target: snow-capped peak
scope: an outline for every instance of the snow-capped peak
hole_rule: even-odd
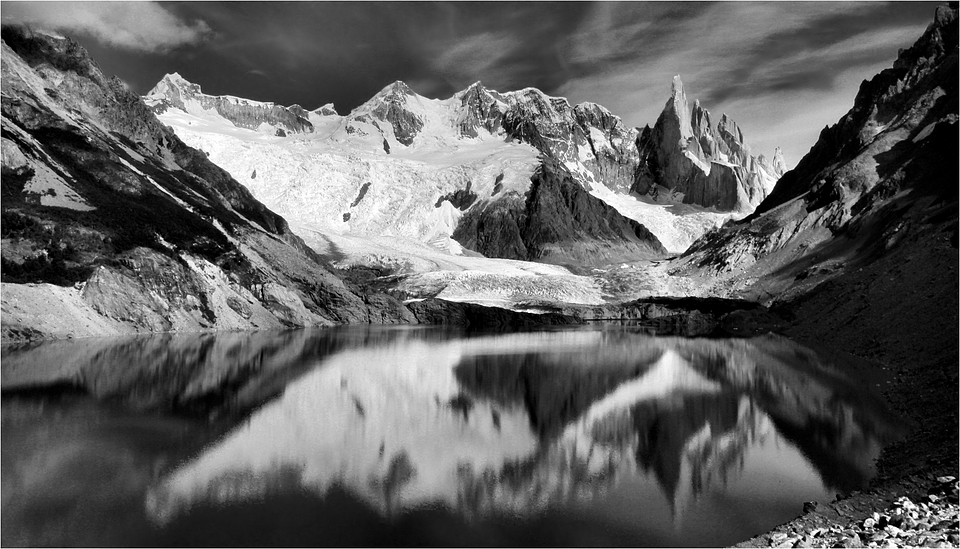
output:
[[[409,97],[420,99],[426,99],[416,93],[403,81],[398,80],[386,86],[378,92],[370,99],[352,111],[349,115],[360,115],[373,112],[385,103],[394,103],[402,105],[406,105]]]
[[[334,116],[338,115],[338,114],[333,103],[327,103],[316,109],[309,112],[319,116]]]
[[[176,105],[179,102],[182,102],[183,98],[192,97],[201,94],[201,89],[199,85],[190,82],[184,78],[179,73],[175,72],[170,74],[166,74],[148,93],[146,97],[156,100],[167,100]],[[182,106],[177,105],[180,109],[185,110]]]
[[[193,83],[187,80],[178,72],[172,72],[174,73],[169,73],[164,76],[161,82],[166,82],[183,88],[190,87],[194,87],[199,88],[199,85]]]
[[[393,94],[416,95],[414,91],[404,82],[400,80],[397,80],[383,89],[380,93],[382,94],[386,92],[392,95]]]
[[[203,94],[200,86],[185,79],[178,72],[165,75],[143,99],[158,115],[172,108],[202,119],[217,119],[238,127],[280,136],[290,133],[313,132],[313,126],[308,120],[308,113],[298,105],[284,107],[271,102],[262,102],[228,95],[214,96]]]

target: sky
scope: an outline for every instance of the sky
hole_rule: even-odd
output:
[[[670,95],[672,76],[680,74],[690,103],[698,98],[716,124],[723,112],[738,123],[754,153],[770,156],[778,145],[792,167],[815,142],[822,128],[833,124],[851,107],[860,83],[893,64],[899,49],[911,46],[932,20],[937,3],[909,2],[255,2],[0,2],[0,12],[4,23],[23,23],[69,35],[90,51],[105,74],[118,76],[140,95],[152,88],[166,73],[178,72],[210,94],[226,94],[313,109],[330,102],[344,115],[393,81],[401,80],[426,98],[447,98],[478,80],[498,92],[535,87],[549,94],[568,98],[572,104],[588,101],[602,104],[630,126],[653,125]]]

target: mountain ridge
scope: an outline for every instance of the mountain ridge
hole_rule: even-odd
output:
[[[157,98],[146,101],[155,114],[160,114],[172,107],[187,111],[189,103],[196,102],[198,107],[205,111],[213,110],[239,127],[257,130],[264,126],[266,130],[280,136],[290,133],[307,133],[313,131],[313,126],[308,119],[309,113],[298,105],[286,107],[270,102],[260,102],[227,95],[213,96],[202,93],[201,87],[197,84],[187,81],[178,72],[165,75],[148,93],[147,98]]]
[[[475,236],[444,246],[454,249],[496,240],[497,236],[480,234],[498,225],[473,224],[470,228],[457,229],[467,211],[501,201],[512,214],[523,215],[513,198],[529,194],[536,165],[547,165],[546,170],[571,169],[578,174],[589,173],[577,150],[593,158],[604,158],[599,141],[590,142],[578,119],[624,130],[619,120],[600,106],[571,107],[565,99],[552,98],[533,88],[504,94],[484,88],[479,82],[445,100],[429,99],[418,95],[400,80],[390,84],[346,116],[311,116],[316,132],[277,140],[238,135],[237,141],[223,139],[191,129],[206,123],[205,112],[194,111],[199,121],[169,112],[160,116],[200,148],[228,146],[229,151],[213,156],[259,196],[294,220],[338,233],[378,235],[396,234],[429,242],[469,234]],[[590,255],[575,254],[580,260],[590,262],[638,258],[666,252],[650,231],[629,229],[626,244],[612,242],[615,234],[589,229],[579,232],[575,223],[562,238],[572,243],[572,233],[591,238],[608,233]],[[586,214],[619,218],[620,214],[586,192],[581,192],[581,221],[597,226]],[[484,253],[506,259],[528,259],[526,253],[516,255],[512,245],[505,248],[483,246]],[[249,164],[250,152],[270,161],[270,168]],[[571,131],[580,149],[562,154]],[[278,152],[289,159],[279,166],[274,160]],[[294,200],[287,198],[293,189],[304,198]],[[613,221],[623,228],[637,221]],[[145,100],[163,103],[163,97],[152,96]],[[590,185],[579,175],[575,180],[582,186]],[[323,203],[306,197],[324,195]],[[593,168],[600,165],[588,159],[586,164]],[[533,259],[547,257],[537,252]]]
[[[480,128],[493,135],[502,134],[504,139],[529,143],[543,153],[558,159],[584,163],[584,175],[614,189],[646,193],[659,184],[671,189],[678,188],[676,182],[666,180],[652,169],[647,169],[642,181],[637,148],[642,130],[625,126],[620,118],[601,105],[588,101],[573,105],[566,98],[551,96],[534,87],[505,92],[488,89],[479,81],[445,99],[429,99],[418,94],[402,81],[398,80],[388,85],[343,117],[346,121],[345,132],[352,134],[367,134],[363,126],[350,123],[371,124],[387,144],[392,141],[410,147],[423,128],[424,102],[459,104],[452,116],[460,138],[476,138]],[[740,165],[744,170],[726,177],[736,179],[745,196],[718,200],[712,196],[692,194],[688,202],[728,210],[744,211],[754,206],[764,197],[783,168],[782,152],[773,151],[778,168],[769,165],[764,157],[750,157],[741,129],[724,113],[718,129],[709,128],[709,113],[696,101],[694,116],[706,116],[708,128],[699,130],[699,137],[718,143],[722,151],[699,155],[709,166],[703,170],[708,176],[710,160]],[[188,111],[178,96],[184,93],[164,83],[176,82],[191,95],[199,93],[199,86],[174,75],[166,75],[145,97],[145,101],[156,106],[159,115],[170,105]],[[684,115],[679,119],[686,122],[685,131],[690,130],[690,112],[680,83],[678,95],[666,103],[665,112],[675,103],[683,104]],[[200,106],[204,111],[211,110],[214,96],[205,96]],[[298,105],[283,107],[264,103],[277,108],[306,112]],[[227,96],[215,96],[253,103],[256,108],[260,103]],[[380,126],[378,122],[387,123],[392,129],[392,135]],[[224,117],[241,127],[250,126],[235,121],[230,115]],[[607,139],[596,140],[597,134],[596,130]],[[311,133],[312,127],[296,133]],[[733,128],[725,132],[725,124]],[[680,77],[674,78],[675,87]]]
[[[679,253],[702,232],[730,218],[745,215],[752,207],[749,197],[766,196],[762,186],[769,185],[770,174],[756,175],[766,161],[745,154],[738,169],[725,167],[727,177],[702,182],[699,194],[666,188],[658,176],[639,189],[641,165],[638,129],[625,127],[621,119],[602,106],[588,101],[574,106],[566,98],[550,96],[533,87],[505,93],[487,89],[479,80],[447,99],[430,99],[417,94],[401,80],[390,84],[347,115],[307,113],[315,131],[289,136],[290,141],[237,137],[246,143],[222,140],[214,134],[234,135],[229,129],[215,130],[202,109],[184,117],[167,110],[159,115],[193,145],[212,153],[212,157],[275,209],[292,219],[339,234],[398,234],[431,241],[476,231],[456,228],[468,208],[505,199],[511,189],[524,195],[529,188],[536,156],[549,160],[552,167],[562,165],[589,194],[613,207],[616,213],[645,226],[670,252]],[[393,193],[407,194],[405,216],[391,215],[393,205],[383,205],[377,181],[357,172],[354,166],[345,171],[336,158],[358,157],[395,186],[409,175],[435,184],[435,194],[417,198],[425,189],[409,190],[399,186]],[[490,162],[477,160],[479,156],[493,157],[527,159],[493,175],[497,185],[489,186],[476,170],[487,172]],[[467,206],[433,211],[425,205],[443,205],[445,196],[475,196]],[[424,166],[441,156],[446,167],[461,166],[464,172],[452,179]],[[667,206],[682,203],[702,207],[679,224]],[[250,157],[261,147],[263,158],[281,153],[291,165],[284,167],[270,159],[268,167]],[[324,197],[326,208],[308,196],[311,185]],[[705,192],[718,181],[734,193]],[[742,131],[734,125],[732,142],[742,147]],[[370,191],[364,203],[353,203],[361,188]],[[146,96],[145,102],[164,104],[162,96]],[[467,241],[466,248],[481,240],[495,241],[480,235]],[[290,200],[291,191],[302,197],[303,205]],[[464,246],[465,242],[449,243],[451,249]]]

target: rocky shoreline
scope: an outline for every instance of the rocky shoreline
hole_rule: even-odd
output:
[[[930,484],[926,494],[915,487],[913,496],[899,496],[892,504],[871,513],[869,509],[874,507],[867,496],[856,495],[844,502],[831,505],[831,511],[848,521],[826,519],[821,513],[806,520],[800,519],[762,536],[738,545],[738,547],[768,546],[773,547],[956,547],[960,542],[958,527],[958,481],[953,475],[933,478],[913,477],[908,484],[916,486]],[[867,514],[865,518],[858,518],[865,510]],[[812,512],[817,506],[809,505]]]

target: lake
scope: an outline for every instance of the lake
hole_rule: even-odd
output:
[[[866,487],[882,447],[904,435],[904,426],[876,397],[875,384],[856,377],[860,367],[851,357],[813,350],[775,335],[746,339],[659,337],[642,328],[616,323],[516,333],[471,333],[439,327],[352,327],[320,330],[101,338],[4,347],[2,353],[2,545],[213,546],[407,546],[712,546],[733,544],[793,518],[807,501],[829,502],[838,494]]]

